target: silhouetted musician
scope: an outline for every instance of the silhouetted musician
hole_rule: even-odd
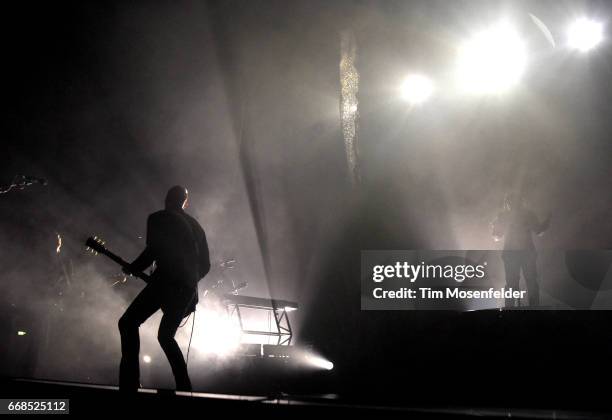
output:
[[[493,238],[497,241],[504,240],[502,255],[505,269],[506,287],[519,291],[520,273],[522,272],[527,286],[529,306],[539,306],[539,287],[537,281],[537,267],[536,263],[537,255],[532,235],[535,234],[540,235],[548,229],[550,222],[550,214],[541,224],[532,210],[527,208],[524,198],[520,194],[510,193],[505,196],[503,211],[499,213],[493,223]],[[514,299],[506,299],[505,306],[510,307],[514,306]]]
[[[163,314],[158,333],[158,340],[170,363],[178,390],[188,391],[192,389],[184,357],[174,337],[181,322],[187,315],[194,311],[198,300],[197,289],[198,282],[210,271],[209,251],[205,233],[199,223],[184,211],[188,200],[188,192],[184,187],[174,186],[168,191],[165,202],[165,209],[152,214],[148,217],[147,226],[146,248],[130,265],[126,272],[140,272],[151,266],[155,261],[155,270],[152,275],[152,279],[131,304],[119,321],[122,354],[119,379],[121,391],[136,391],[139,386],[139,326],[158,310],[162,310]]]

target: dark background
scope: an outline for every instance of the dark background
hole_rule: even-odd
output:
[[[5,122],[0,182],[7,185],[16,173],[48,178],[48,187],[36,185],[0,196],[1,297],[5,342],[3,373],[85,381],[115,382],[118,351],[116,320],[141,286],[135,281],[120,288],[109,286],[118,269],[110,263],[83,254],[82,241],[91,234],[103,235],[111,249],[131,260],[142,247],[146,215],[160,208],[167,188],[180,183],[190,189],[190,211],[206,229],[214,262],[237,258],[236,279],[250,282],[245,294],[297,300],[301,306],[295,317],[298,343],[311,343],[336,364],[334,387],[351,394],[410,395],[451,400],[459,395],[512,398],[521,390],[546,388],[571,395],[576,383],[594,399],[599,395],[594,372],[609,372],[609,316],[604,312],[526,313],[500,318],[499,314],[361,312],[359,306],[359,249],[492,249],[488,226],[508,189],[522,189],[538,215],[553,212],[552,231],[537,243],[540,247],[566,249],[607,249],[612,236],[609,184],[612,175],[609,112],[610,42],[583,56],[562,48],[566,23],[582,13],[609,21],[612,10],[606,2],[558,1],[518,2],[454,1],[262,1],[186,2],[19,2],[4,8],[2,30]],[[459,96],[449,84],[456,43],[475,27],[508,15],[524,32],[530,49],[529,66],[520,86],[501,97],[476,98]],[[353,186],[348,175],[339,114],[340,30],[352,28],[358,47],[361,185]],[[436,96],[421,108],[411,110],[398,97],[398,87],[406,72],[428,73],[438,81]],[[531,12],[547,24],[559,44],[553,50],[527,15]],[[13,336],[17,328],[28,329],[28,345]],[[61,254],[55,253],[57,233],[64,239]],[[66,285],[65,269],[71,270],[72,284]],[[57,325],[51,334],[44,321]]]

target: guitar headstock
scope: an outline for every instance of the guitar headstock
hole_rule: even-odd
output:
[[[105,243],[102,239],[95,236],[93,237],[90,237],[86,240],[85,245],[87,246],[87,250],[92,252],[92,254],[104,253],[108,250],[104,247]]]

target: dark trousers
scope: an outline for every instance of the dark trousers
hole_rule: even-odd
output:
[[[529,304],[531,306],[539,306],[539,287],[537,281],[537,267],[536,263],[537,257],[536,252],[531,250],[507,250],[502,252],[502,258],[504,263],[506,282],[506,287],[516,290],[520,290],[519,281],[520,283],[520,274],[522,270],[527,288]],[[515,300],[511,298],[505,300],[505,307],[511,307],[515,306]]]
[[[137,391],[140,382],[139,357],[140,348],[139,327],[152,315],[163,307],[163,313],[158,332],[158,340],[167,357],[174,375],[177,389],[185,391],[192,391],[191,383],[188,375],[186,363],[182,353],[174,337],[181,322],[187,314],[189,305],[194,297],[195,291],[177,288],[170,288],[149,283],[137,296],[120,319],[118,324],[121,337],[121,348],[122,354],[120,366],[119,382],[120,390],[125,391]]]

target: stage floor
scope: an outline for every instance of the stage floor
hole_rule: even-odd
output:
[[[275,417],[286,416],[311,416],[321,414],[346,416],[347,415],[365,415],[377,418],[499,418],[505,417],[551,419],[599,419],[610,418],[609,413],[491,407],[418,407],[410,406],[408,400],[406,406],[391,406],[371,405],[345,400],[335,395],[313,395],[307,396],[279,395],[273,396],[221,394],[197,392],[191,393],[152,389],[140,389],[137,394],[128,396],[121,394],[116,386],[16,378],[1,378],[1,399],[69,399],[69,414],[78,415],[121,415],[132,413],[139,415],[152,414],[173,414],[191,412],[204,417],[213,413],[222,413],[226,415],[239,415]]]

